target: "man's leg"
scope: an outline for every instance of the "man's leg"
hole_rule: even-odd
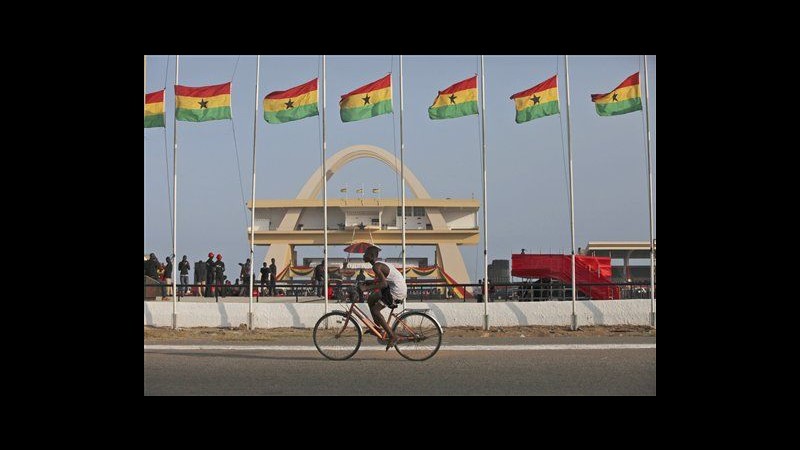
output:
[[[372,316],[374,321],[381,325],[386,332],[389,339],[393,339],[393,334],[388,325],[388,324],[383,316],[380,312],[384,307],[382,303],[380,302],[381,294],[380,292],[374,292],[370,294],[367,300],[368,305]]]

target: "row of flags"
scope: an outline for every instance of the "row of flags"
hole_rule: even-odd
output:
[[[198,122],[231,118],[230,88],[231,82],[201,87],[175,85],[176,107],[176,120]],[[280,124],[318,115],[318,78],[283,91],[274,91],[265,96],[263,104],[265,122],[272,124]],[[340,117],[343,122],[357,121],[393,112],[391,74],[387,75],[341,96],[340,103]],[[433,103],[428,109],[428,115],[432,120],[448,119],[478,114],[477,75],[458,82],[439,92]],[[559,95],[556,75],[528,89],[512,95],[516,110],[516,124],[559,113]],[[639,71],[628,77],[613,90],[605,94],[590,94],[599,116],[619,115],[642,109],[639,81]],[[144,128],[164,127],[164,89],[145,95]]]
[[[380,188],[373,188],[371,193],[376,193],[374,194],[380,193]],[[356,188],[356,193],[362,194],[364,193],[364,189],[362,188],[358,188],[357,190]],[[340,188],[340,192],[343,193],[347,193],[349,189],[345,188]]]

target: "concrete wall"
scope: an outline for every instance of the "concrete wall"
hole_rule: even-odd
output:
[[[552,302],[512,302],[492,303],[488,305],[491,326],[550,325],[570,326],[571,301]],[[584,301],[575,302],[579,326],[628,324],[637,325],[649,325],[650,299],[640,300]],[[247,322],[248,303],[177,303],[178,327],[236,327]],[[319,318],[324,312],[324,304],[275,303],[269,304],[253,304],[254,328],[313,328]],[[427,308],[443,327],[464,326],[483,326],[484,305],[480,303],[408,303],[406,307],[412,309]],[[171,326],[172,302],[144,302],[145,325],[156,326]],[[328,310],[344,310],[345,304],[331,303]],[[369,314],[365,305],[359,305],[363,311]]]

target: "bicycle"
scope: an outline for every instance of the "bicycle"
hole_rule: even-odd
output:
[[[363,334],[359,320],[373,334],[385,342],[388,336],[384,329],[375,323],[357,307],[354,296],[347,296],[353,299],[350,308],[345,311],[333,311],[323,315],[315,325],[313,333],[314,344],[321,354],[330,360],[346,360],[353,356],[360,348]],[[396,304],[390,308],[387,321],[397,339],[394,349],[406,359],[414,361],[424,361],[435,355],[441,346],[443,331],[438,321],[427,313],[428,309],[407,309],[397,315],[394,311]],[[363,302],[363,294],[356,284],[359,303]]]

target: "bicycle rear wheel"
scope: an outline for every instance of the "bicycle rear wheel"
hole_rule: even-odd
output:
[[[362,338],[362,333],[360,327],[352,318],[348,318],[344,312],[339,311],[335,311],[326,314],[321,317],[316,324],[313,331],[313,338],[315,346],[322,355],[331,360],[345,360],[351,357],[356,353],[360,346]]]
[[[443,332],[438,323],[430,315],[420,312],[409,312],[400,316],[393,326],[393,332],[399,339],[395,348],[400,355],[407,359],[415,361],[423,361],[428,359],[438,352],[441,344]]]

